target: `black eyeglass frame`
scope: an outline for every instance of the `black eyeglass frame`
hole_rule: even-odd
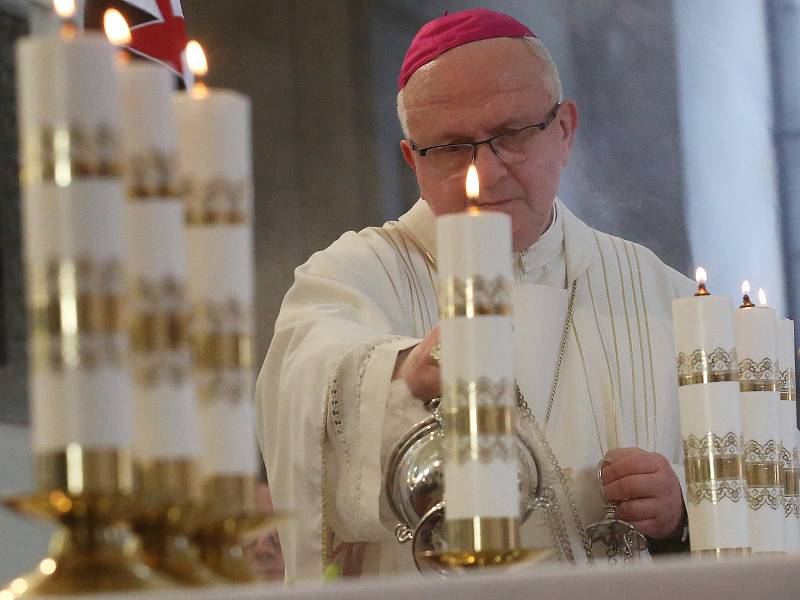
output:
[[[468,142],[461,142],[435,145],[422,148],[418,147],[414,141],[410,140],[412,150],[416,152],[421,157],[425,157],[427,153],[431,150],[442,148],[464,146],[471,146],[473,151],[472,160],[474,162],[479,145],[488,144],[494,154],[502,159],[495,148],[493,142],[499,138],[531,129],[536,129],[540,131],[544,131],[553,122],[562,103],[559,100],[546,116],[544,121],[536,123],[520,128],[507,131],[480,141]]]

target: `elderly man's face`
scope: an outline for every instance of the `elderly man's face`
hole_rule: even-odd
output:
[[[405,87],[404,97],[409,135],[418,147],[478,140],[543,121],[558,99],[552,97],[545,70],[527,43],[520,39],[498,38],[473,43],[453,49],[415,73]],[[555,119],[547,129],[537,132],[529,144],[528,158],[517,164],[506,164],[486,145],[479,146],[476,163],[480,180],[480,203],[482,208],[504,212],[512,217],[514,251],[520,251],[536,241],[549,224],[552,204],[559,185],[561,172],[569,157],[578,121],[577,110],[573,102],[567,101],[560,108]],[[408,140],[400,142],[404,157],[416,174],[422,195],[436,215],[462,211],[466,207],[465,180],[468,163],[453,172],[445,173],[412,150]]]

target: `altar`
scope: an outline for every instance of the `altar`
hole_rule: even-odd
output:
[[[167,598],[178,600],[230,600],[281,599],[360,600],[370,598],[394,599],[427,598],[468,600],[490,598],[502,598],[506,600],[567,598],[571,599],[616,600],[643,598],[654,600],[679,598],[683,600],[694,599],[781,599],[792,598],[800,581],[800,557],[778,556],[754,558],[745,562],[734,561],[719,563],[680,559],[661,559],[655,564],[618,570],[594,570],[557,567],[542,567],[531,573],[483,574],[457,578],[446,581],[436,578],[395,578],[365,579],[334,583],[304,584],[288,588],[260,584],[195,590],[178,590],[149,594],[91,595],[92,600],[159,600]]]

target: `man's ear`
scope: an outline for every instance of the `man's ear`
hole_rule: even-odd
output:
[[[415,174],[416,173],[415,154],[413,150],[409,141],[404,139],[400,141],[400,147],[403,157],[405,161]]]
[[[571,152],[579,122],[579,116],[577,106],[573,100],[565,100],[559,110],[557,117],[557,122],[560,129],[564,146],[564,164],[566,164]]]

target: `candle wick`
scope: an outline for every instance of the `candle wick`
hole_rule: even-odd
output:
[[[752,302],[748,294],[744,294],[742,303],[739,308],[751,308],[756,306],[752,303]]]
[[[710,295],[710,293],[703,282],[700,282],[698,286],[698,291],[693,295],[698,296],[706,296]]]

